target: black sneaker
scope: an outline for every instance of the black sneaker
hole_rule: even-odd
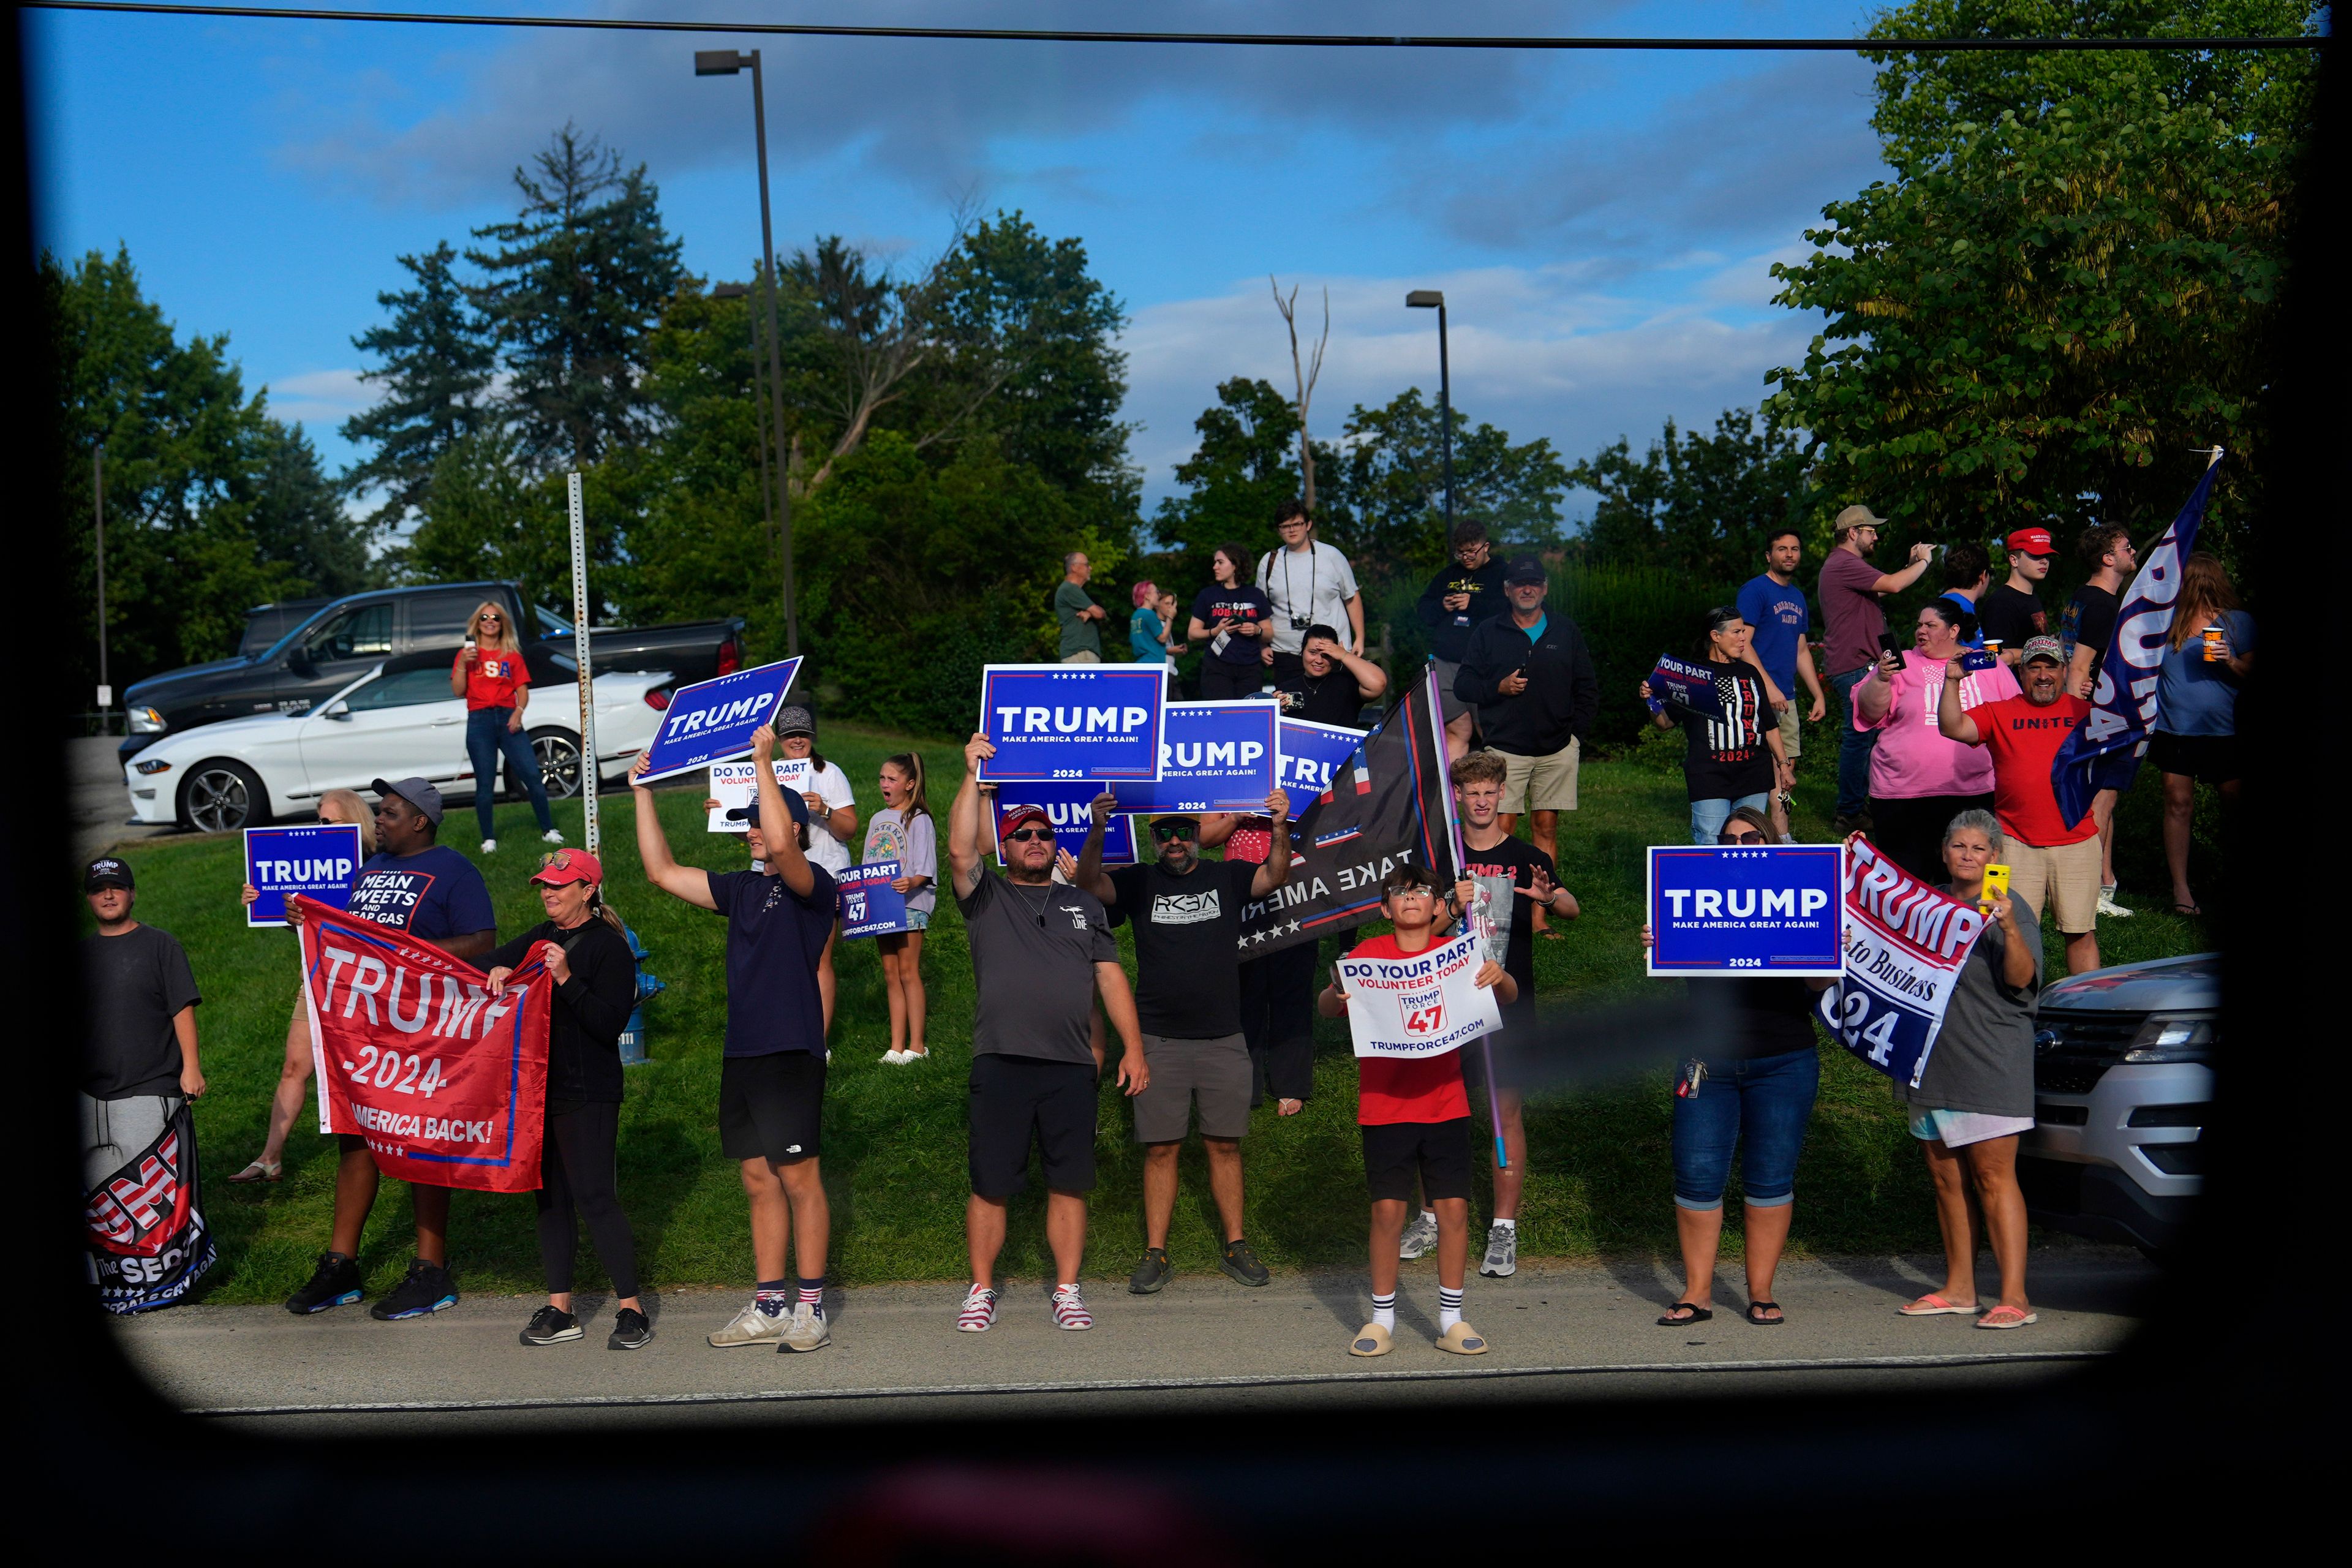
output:
[[[431,1314],[455,1305],[459,1298],[448,1269],[416,1258],[412,1261],[406,1277],[390,1294],[371,1308],[371,1314],[379,1321],[396,1321]]]
[[[645,1313],[635,1309],[623,1308],[617,1313],[614,1329],[608,1340],[608,1350],[633,1350],[645,1347],[654,1336],[649,1321]]]
[[[1271,1274],[1259,1260],[1245,1239],[1237,1238],[1223,1247],[1219,1260],[1221,1269],[1242,1285],[1254,1287],[1266,1285]]]
[[[1150,1294],[1159,1292],[1172,1276],[1172,1268],[1163,1248],[1147,1247],[1141,1259],[1130,1276],[1128,1289],[1133,1294]]]
[[[519,1337],[525,1346],[542,1346],[580,1340],[583,1334],[577,1317],[548,1303],[537,1310]]]
[[[331,1251],[321,1254],[310,1281],[285,1300],[286,1310],[299,1315],[315,1314],[340,1305],[357,1303],[362,1298],[362,1279],[354,1258]]]

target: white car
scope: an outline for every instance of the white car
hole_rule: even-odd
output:
[[[437,653],[386,660],[305,714],[256,714],[162,737],[124,766],[134,824],[187,826],[205,832],[228,832],[308,809],[331,788],[367,791],[373,779],[423,775],[452,800],[470,800],[478,785],[465,747],[467,707],[449,689],[450,657]],[[672,676],[666,671],[600,674],[594,682],[598,776],[617,781],[652,739],[668,702]],[[579,691],[568,670],[550,669],[553,679],[534,686],[523,717],[550,796],[566,799],[581,792]]]

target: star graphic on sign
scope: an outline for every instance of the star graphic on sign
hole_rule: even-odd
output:
[[[1300,921],[1294,920],[1288,923],[1287,930],[1288,933],[1297,933],[1301,929]]]

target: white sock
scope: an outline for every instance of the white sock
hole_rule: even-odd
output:
[[[1385,1331],[1393,1331],[1395,1321],[1395,1293],[1391,1292],[1384,1296],[1377,1293],[1372,1296],[1373,1308],[1372,1320],[1375,1325]]]
[[[1420,1211],[1420,1223],[1433,1228],[1436,1224],[1436,1217],[1433,1209],[1424,1208]]]
[[[1441,1286],[1439,1294],[1441,1307],[1438,1324],[1442,1334],[1462,1321],[1465,1290],[1460,1289],[1449,1289]]]
[[[1507,1218],[1496,1217],[1491,1222],[1494,1227],[1516,1231],[1516,1218]]]

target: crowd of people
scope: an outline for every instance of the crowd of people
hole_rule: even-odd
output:
[[[1970,1314],[1990,1329],[2030,1324],[2016,1141],[2032,1123],[2032,1032],[2046,908],[2074,973],[2097,965],[2096,918],[2114,913],[2111,800],[2071,826],[2053,798],[2052,756],[2081,723],[2134,555],[2120,530],[2092,529],[2080,545],[2093,574],[2052,626],[2037,595],[2053,553],[2046,530],[2010,534],[2007,581],[1992,588],[1988,552],[1955,544],[1907,639],[1887,632],[1882,600],[1917,583],[1940,559],[1923,543],[1893,573],[1870,562],[1885,523],[1859,505],[1840,513],[1817,586],[1828,636],[1813,641],[1795,530],[1770,536],[1762,572],[1700,626],[1690,656],[1714,680],[1706,710],[1643,683],[1658,728],[1684,730],[1692,841],[1733,846],[1794,842],[1790,797],[1802,728],[1838,710],[1836,837],[1864,834],[1905,869],[1988,911],[1921,1083],[1895,1089],[1927,1156],[1948,1256],[1948,1279],[1904,1312]],[[1258,812],[1159,815],[1137,865],[1103,866],[1111,795],[1095,800],[1082,853],[1061,853],[1045,810],[986,801],[987,736],[972,736],[947,825],[947,872],[974,965],[966,1221],[970,1279],[954,1327],[982,1333],[996,1322],[1008,1206],[1041,1160],[1054,1324],[1091,1328],[1081,1277],[1104,1074],[1124,1093],[1144,1166],[1143,1236],[1129,1291],[1151,1296],[1168,1284],[1181,1145],[1197,1130],[1223,1237],[1214,1265],[1244,1288],[1269,1279],[1244,1230],[1244,1142],[1265,1098],[1294,1117],[1314,1094],[1314,1017],[1344,1018],[1351,1003],[1313,942],[1243,958],[1242,912],[1291,876],[1290,800],[1276,789]],[[1405,958],[1466,928],[1485,942],[1475,984],[1496,994],[1500,1048],[1358,1063],[1373,1312],[1347,1349],[1371,1357],[1392,1349],[1399,1261],[1437,1253],[1440,1350],[1478,1355],[1488,1343],[1465,1319],[1473,1189],[1470,1091],[1489,1089],[1500,1149],[1480,1274],[1512,1275],[1527,1166],[1524,1097],[1537,1048],[1535,946],[1580,913],[1558,868],[1558,838],[1600,702],[1593,657],[1533,555],[1498,562],[1483,526],[1465,521],[1419,603],[1436,670],[1463,864],[1395,867],[1380,888],[1388,931],[1355,944],[1356,956]],[[809,1352],[833,1342],[824,1300],[832,1216],[820,1169],[836,988],[837,886],[860,825],[847,775],[816,751],[814,712],[791,700],[756,734],[743,870],[710,871],[677,863],[637,762],[632,773],[636,851],[651,885],[725,921],[726,1021],[715,1125],[745,1189],[754,1290],[709,1343]],[[552,986],[538,1226],[547,1298],[520,1333],[534,1347],[582,1339],[572,1288],[583,1224],[614,1287],[613,1349],[641,1348],[654,1336],[615,1173],[623,1090],[619,1042],[635,996],[635,964],[593,853],[558,847],[532,878],[541,919],[504,943],[478,865],[438,842],[444,805],[431,783],[410,777],[321,798],[318,821],[357,826],[364,850],[347,908],[482,969],[494,994],[536,957]],[[1747,1321],[1783,1322],[1773,1283],[1820,1073],[1812,994],[1829,981],[1691,979],[1721,1010],[1721,1046],[1683,1064],[1672,1101],[1673,1196],[1685,1281],[1664,1326],[1710,1318],[1725,1188],[1738,1151],[1746,1207]],[[1203,698],[1278,695],[1299,717],[1353,728],[1390,679],[1365,654],[1362,597],[1350,567],[1295,501],[1277,516],[1278,549],[1223,545],[1189,611],[1150,582],[1134,587],[1129,652],[1150,663],[1202,644]],[[131,868],[110,856],[87,867],[92,1026],[82,1099],[86,1177],[94,1181],[203,1089],[194,971],[176,941],[135,921]],[[2217,561],[2189,557],[2162,668],[2157,742],[2176,909],[2198,913],[2185,868],[2193,784],[2238,795],[2235,700],[2253,662],[2254,628]],[[921,953],[936,903],[939,845],[919,752],[887,758],[862,858],[898,862],[908,930],[879,939],[893,1067],[930,1058]],[[519,730],[529,682],[494,606],[482,607],[451,675],[468,698],[478,780]],[[330,1243],[287,1309],[312,1314],[362,1299],[359,1243],[380,1179],[364,1135],[341,1133]],[[404,1279],[370,1309],[381,1320],[419,1318],[452,1306],[447,1188],[412,1183],[415,1252]],[[231,1183],[277,1183],[315,1058],[299,993],[261,1152]],[[1054,596],[1065,663],[1102,658],[1087,559],[1073,552]],[[2000,1296],[1983,1310],[1973,1275],[1979,1233],[1990,1237]],[[1138,976],[1130,989],[1113,931],[1132,928]],[[487,789],[477,793],[483,853],[495,852]],[[778,784],[777,759],[803,762],[798,789]],[[2006,892],[1985,884],[1991,863],[2011,868]]]

